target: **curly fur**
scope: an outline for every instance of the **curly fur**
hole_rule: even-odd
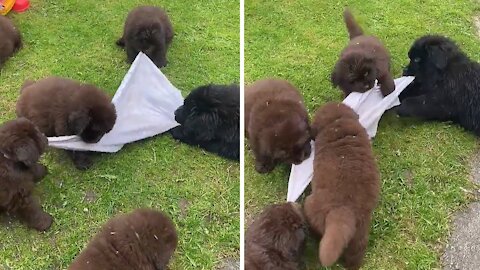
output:
[[[410,63],[404,71],[404,76],[415,76],[415,81],[400,94],[401,105],[395,109],[400,116],[416,117],[424,120],[451,121],[456,123],[480,136],[480,64],[469,59],[452,40],[442,36],[428,35],[422,37],[415,41],[409,52]]]
[[[377,79],[382,93],[385,96],[394,91],[395,85],[390,72],[390,57],[388,51],[377,37],[364,35],[363,31],[354,19],[349,10],[345,10],[344,14],[344,18],[350,37],[350,41],[348,45],[341,53],[340,58],[337,62],[331,76],[331,80],[334,86],[340,88],[346,97],[352,92],[365,92],[372,89]]]
[[[87,246],[76,258],[68,269],[73,270],[160,270],[166,268],[177,246],[178,239],[175,227],[169,217],[162,213],[154,210],[146,209],[137,209],[131,213],[115,217],[108,221],[93,238]]]
[[[165,11],[160,8],[152,6],[143,6],[133,9],[128,15],[125,23],[123,36],[117,41],[117,45],[126,49],[128,63],[132,63],[140,51],[144,53],[154,62],[157,67],[163,67],[167,65],[167,49],[173,39],[174,34],[172,25]]]
[[[322,266],[330,266],[341,257],[343,265],[348,269],[360,269],[367,246],[372,213],[377,204],[380,190],[380,175],[372,151],[368,136],[364,128],[360,125],[357,114],[349,107],[341,103],[328,103],[317,111],[312,126],[312,132],[315,136],[315,147],[314,170],[312,185],[312,193],[305,199],[304,210],[306,218],[312,230],[317,234],[322,236],[319,246],[319,258]]]
[[[18,30],[11,21],[11,20],[4,16],[0,16],[0,69],[3,65],[3,64],[19,50],[21,49],[22,45],[22,41],[20,32]]]
[[[240,116],[239,108],[240,98],[240,89],[238,85],[207,85],[196,88],[188,95],[184,101],[184,105],[179,107],[175,112],[175,119],[180,125],[171,130],[173,138],[185,143],[199,147],[223,157],[234,160],[239,160],[240,142],[239,134]]]
[[[256,82],[245,88],[245,129],[256,160],[256,170],[261,173],[271,172],[278,163],[299,164],[311,154],[309,118],[302,97],[296,88],[287,81],[280,79],[264,79]]]
[[[47,173],[47,168],[39,163],[39,159],[44,152],[47,146],[47,138],[28,120],[24,118],[20,118],[4,123],[0,128],[0,213],[6,213],[17,217],[30,227],[40,231],[45,231],[52,225],[52,217],[47,213],[43,211],[39,203],[32,195],[36,182],[40,181]]]
[[[36,82],[30,81],[26,81],[22,88],[20,97],[17,103],[16,110],[17,116],[29,118],[47,137],[56,136],[79,135],[84,142],[91,143],[96,143],[107,133],[113,128],[116,120],[116,111],[108,96],[95,86],[81,83],[67,79],[55,77],[50,77]],[[87,152],[69,152],[71,155],[77,168],[82,169],[88,168],[91,164],[91,160],[88,156]]]
[[[285,203],[268,206],[254,221],[249,227],[246,233],[245,248],[245,270],[294,270],[301,269],[302,265],[301,258],[305,247],[306,235],[306,223],[300,205],[293,203]]]

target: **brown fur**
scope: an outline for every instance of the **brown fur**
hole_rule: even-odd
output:
[[[47,136],[79,135],[84,142],[91,143],[96,143],[107,133],[113,128],[116,120],[116,115],[115,108],[108,96],[95,86],[81,83],[67,79],[55,77],[50,77],[36,82],[26,81],[21,91],[20,97],[17,103],[16,110],[17,116],[28,118]],[[87,152],[74,152],[73,156],[74,162],[77,168],[83,169],[90,166],[91,161],[85,156]]]
[[[374,85],[377,78],[382,94],[386,96],[395,90],[395,85],[390,70],[390,57],[388,51],[377,37],[364,35],[363,31],[355,21],[349,10],[345,10],[344,14],[344,18],[350,37],[350,41],[347,47],[343,50],[331,76],[332,83],[336,86],[340,87],[346,97],[352,92],[365,92],[371,89]]]
[[[380,190],[380,176],[367,133],[358,121],[358,115],[347,106],[341,103],[329,103],[317,111],[312,126],[312,133],[316,134],[315,143],[314,173],[312,183],[312,193],[305,200],[304,209],[307,220],[314,232],[322,236],[319,247],[319,258],[322,266],[330,266],[342,256],[342,264],[348,269],[357,269],[361,266],[367,245],[372,213],[377,204]]]
[[[310,155],[311,148],[310,146],[309,119],[302,97],[296,88],[287,81],[279,79],[264,79],[256,82],[245,88],[245,129],[252,149],[256,159],[256,171],[263,173],[270,172],[275,168],[276,164],[281,162],[299,164]]]
[[[4,16],[0,16],[0,69],[4,63],[18,51],[22,46],[21,34],[11,21],[11,20]]]
[[[40,231],[45,231],[52,225],[52,217],[47,213],[43,211],[38,201],[33,197],[32,193],[36,182],[40,181],[47,173],[47,168],[38,162],[47,147],[47,138],[28,120],[24,118],[21,118],[4,123],[0,128],[0,213],[6,213],[16,216],[30,227]]]
[[[305,246],[306,234],[306,223],[300,205],[293,203],[283,203],[269,206],[261,213],[249,227],[246,233],[245,250],[245,270],[295,270],[302,268],[301,257]]]
[[[174,30],[166,12],[160,8],[152,6],[142,6],[134,9],[128,15],[125,23],[123,36],[116,42],[118,46],[125,47],[127,54],[128,62],[132,63],[140,51],[144,53],[159,67],[163,67],[167,65],[167,50],[174,37]]]
[[[176,248],[178,239],[175,226],[167,216],[160,212],[148,209],[137,209],[131,213],[115,217],[108,221],[73,262],[68,269],[75,270],[158,270],[166,268]]]

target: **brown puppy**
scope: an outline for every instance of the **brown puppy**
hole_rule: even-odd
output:
[[[286,203],[268,206],[255,220],[249,227],[246,233],[245,248],[245,270],[293,270],[300,269],[302,264],[300,260],[305,246],[306,236],[306,223],[300,205],[293,203]]]
[[[14,25],[8,18],[4,16],[0,16],[0,69],[8,58],[9,58],[22,47],[21,35]]]
[[[20,118],[4,123],[0,128],[0,213],[4,212],[16,216],[30,227],[40,231],[45,231],[52,225],[52,218],[48,213],[44,212],[38,202],[32,195],[35,184],[33,183],[40,181],[47,173],[46,167],[37,162],[47,147],[47,138],[28,120],[24,118]]]
[[[70,266],[68,270],[157,270],[166,268],[176,248],[178,239],[174,224],[167,216],[160,212],[148,209],[137,209],[131,213],[115,217],[106,223],[99,232],[94,237],[87,246],[77,257]]]
[[[331,266],[342,254],[343,264],[347,269],[357,269],[361,266],[367,245],[372,213],[378,202],[380,187],[380,176],[367,133],[358,121],[358,115],[347,106],[341,103],[329,103],[317,111],[312,127],[312,133],[316,134],[315,145],[314,173],[312,183],[312,193],[305,200],[304,209],[307,220],[314,232],[322,236],[319,247],[319,258],[322,266]]]
[[[379,39],[374,36],[370,36],[364,35],[363,31],[355,21],[349,10],[345,10],[344,14],[344,18],[350,37],[350,41],[347,47],[343,50],[331,76],[331,80],[334,86],[339,86],[346,97],[352,92],[365,92],[371,89],[374,85],[377,78],[382,94],[386,96],[395,90],[395,85],[390,70],[390,57],[388,52]]]
[[[310,143],[311,139],[309,127],[309,118],[301,96],[297,89],[286,80],[278,79],[264,79],[256,82],[245,88],[245,129],[252,149],[256,159],[256,170],[261,173],[270,172],[275,168],[276,164],[281,162],[299,164],[309,156],[311,152],[311,148]]]
[[[96,143],[107,133],[113,128],[116,120],[116,111],[108,96],[95,86],[81,83],[67,79],[55,77],[51,77],[35,82],[27,81],[22,88],[20,97],[17,103],[16,110],[17,116],[22,117],[26,117],[39,127],[40,131],[49,137],[54,136],[77,135],[84,141],[88,143]],[[88,152],[69,152],[73,160],[76,167],[80,169],[85,169],[91,166],[91,160]]]
[[[123,36],[117,41],[117,46],[125,47],[129,64],[133,62],[140,51],[146,54],[155,64],[159,68],[167,65],[167,50],[170,43],[172,42],[174,34],[172,25],[165,11],[157,7],[151,6],[142,6],[136,8],[129,13],[125,23]]]

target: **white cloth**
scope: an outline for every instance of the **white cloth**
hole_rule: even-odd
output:
[[[366,130],[370,138],[373,138],[376,134],[379,121],[385,111],[401,104],[398,97],[403,90],[414,80],[414,77],[408,76],[395,79],[395,91],[384,98],[378,86],[379,85],[364,93],[353,92],[346,97],[343,102],[359,114],[359,122]],[[312,140],[312,149],[310,157],[305,160],[299,165],[292,165],[288,186],[287,197],[287,201],[292,202],[296,201],[301,195],[310,183],[313,177],[314,145]]]
[[[172,85],[165,76],[146,55],[140,52],[131,66],[111,102],[115,105],[117,116],[116,122],[112,130],[108,133],[104,135],[98,143],[90,144],[83,142],[78,135],[71,136],[49,137],[49,146],[69,150],[88,151],[107,152],[111,153],[119,151],[125,144],[148,138],[167,131],[179,125],[174,118],[174,111],[183,104],[183,98],[179,90]]]

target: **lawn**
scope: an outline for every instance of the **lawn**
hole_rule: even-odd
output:
[[[162,135],[129,145],[117,153],[100,155],[92,169],[84,172],[76,170],[63,152],[50,149],[41,161],[49,167],[49,174],[36,188],[44,208],[54,216],[54,225],[47,233],[38,233],[3,215],[0,219],[0,269],[31,270],[65,269],[103,223],[115,214],[127,212],[140,207],[150,207],[163,210],[175,221],[179,236],[179,244],[170,269],[216,269],[226,259],[239,260],[239,164],[216,157],[197,148],[181,144],[173,140],[170,135]],[[141,4],[155,4],[165,7],[172,21],[176,34],[168,55],[169,65],[162,70],[174,85],[186,96],[194,87],[210,83],[239,83],[239,1],[222,0],[210,1],[124,1],[108,0],[104,1],[32,0],[30,10],[23,14],[9,14],[23,34],[25,46],[0,72],[0,118],[2,122],[14,117],[19,88],[25,79],[38,79],[51,75],[62,76],[94,84],[113,95],[130,66],[125,63],[126,54],[114,44],[122,32],[124,20],[129,10]]]
[[[348,36],[343,22],[342,13],[345,6],[349,6],[366,32],[377,35],[391,51],[393,65],[392,70],[395,77],[401,76],[402,69],[408,62],[407,52],[415,39],[427,33],[441,33],[453,38],[472,59],[480,60],[479,40],[475,33],[472,16],[480,12],[479,2],[454,0],[438,1],[429,0],[423,1],[406,0],[392,1],[338,1],[314,0],[298,1],[248,0],[246,4],[245,47],[245,83],[269,76],[281,77],[290,81],[303,93],[310,115],[326,101],[341,101],[340,90],[333,88],[330,82],[330,73],[341,51],[347,43]],[[457,126],[447,123],[426,123],[411,119],[401,119],[390,113],[382,119],[373,147],[382,175],[381,201],[374,214],[368,251],[363,269],[432,269],[441,267],[440,257],[451,228],[450,222],[454,211],[464,207],[470,199],[468,192],[474,188],[469,181],[469,161],[476,148],[476,138]],[[246,146],[245,195],[247,224],[267,204],[282,202],[286,199],[289,166],[280,166],[271,174],[261,175],[254,170],[253,156]],[[312,239],[308,244],[306,259],[308,269],[320,269],[317,259],[317,244]]]

